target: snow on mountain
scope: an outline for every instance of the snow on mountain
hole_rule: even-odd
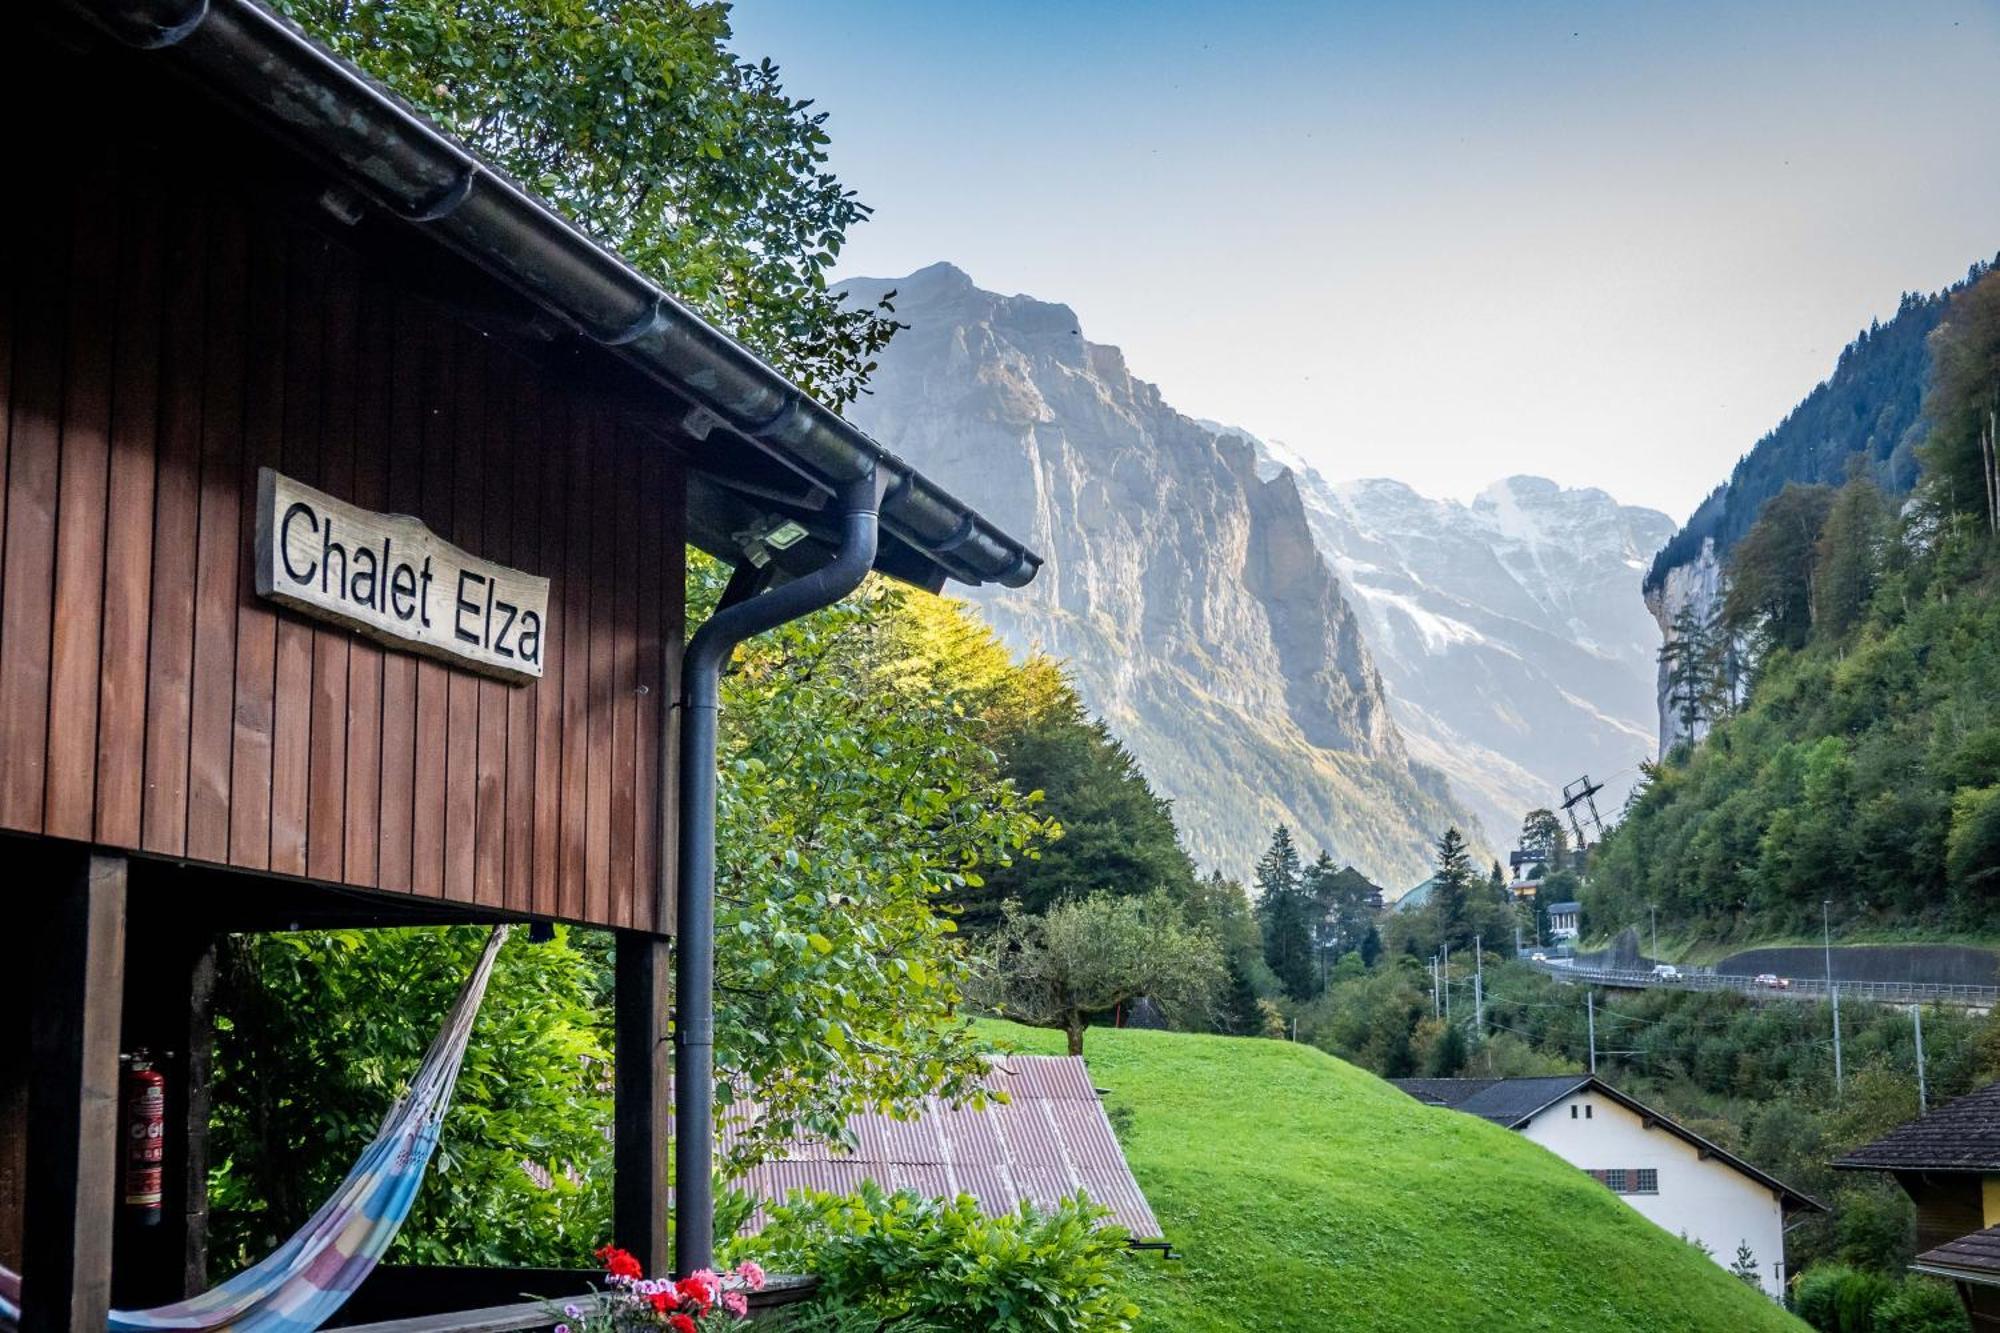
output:
[[[1509,476],[1483,489],[1470,504],[1425,497],[1399,481],[1377,478],[1331,483],[1294,453],[1236,430],[1258,450],[1260,474],[1294,473],[1316,543],[1347,588],[1413,758],[1444,770],[1497,842],[1504,839],[1526,810],[1556,802],[1563,784],[1587,773],[1606,784],[1600,808],[1615,811],[1651,750],[1654,736],[1656,628],[1636,592],[1650,557],[1674,530],[1666,514],[1618,503],[1601,489],[1562,487],[1541,477]]]

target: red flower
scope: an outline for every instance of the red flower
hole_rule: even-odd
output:
[[[699,1313],[706,1314],[714,1301],[714,1286],[702,1275],[697,1274],[681,1280],[676,1286],[676,1290],[681,1298],[697,1307]]]
[[[676,1313],[669,1317],[668,1326],[676,1333],[698,1333],[697,1326],[693,1318],[684,1313]]]
[[[596,1251],[596,1256],[604,1263],[607,1273],[614,1277],[637,1279],[642,1276],[642,1268],[636,1258],[627,1251],[612,1245],[607,1245]]]
[[[653,1292],[646,1298],[655,1312],[665,1313],[673,1306],[678,1303],[674,1295],[665,1291]]]

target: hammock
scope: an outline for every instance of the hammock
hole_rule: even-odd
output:
[[[198,1297],[149,1310],[109,1312],[110,1333],[205,1333],[229,1329],[234,1333],[311,1333],[334,1314],[380,1261],[408,1214],[438,1138],[440,1128],[497,953],[510,928],[497,925],[404,1098],[394,1106],[341,1185],[301,1229],[267,1258]],[[20,1276],[0,1266],[0,1323],[19,1324]]]

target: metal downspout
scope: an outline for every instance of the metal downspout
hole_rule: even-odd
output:
[[[874,471],[842,487],[837,500],[843,536],[831,562],[777,588],[719,608],[691,637],[684,653],[680,707],[678,880],[675,961],[674,1057],[675,1271],[682,1276],[713,1266],[713,1182],[714,904],[719,686],[721,674],[735,648],[748,638],[835,603],[857,587],[873,565],[878,545],[879,472]]]

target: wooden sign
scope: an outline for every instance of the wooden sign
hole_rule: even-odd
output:
[[[517,684],[542,677],[544,629],[547,623],[548,579],[480,559],[441,539],[413,516],[371,513],[266,468],[260,469],[256,535],[256,583],[258,594],[314,617],[347,626],[393,646],[402,646]]]

